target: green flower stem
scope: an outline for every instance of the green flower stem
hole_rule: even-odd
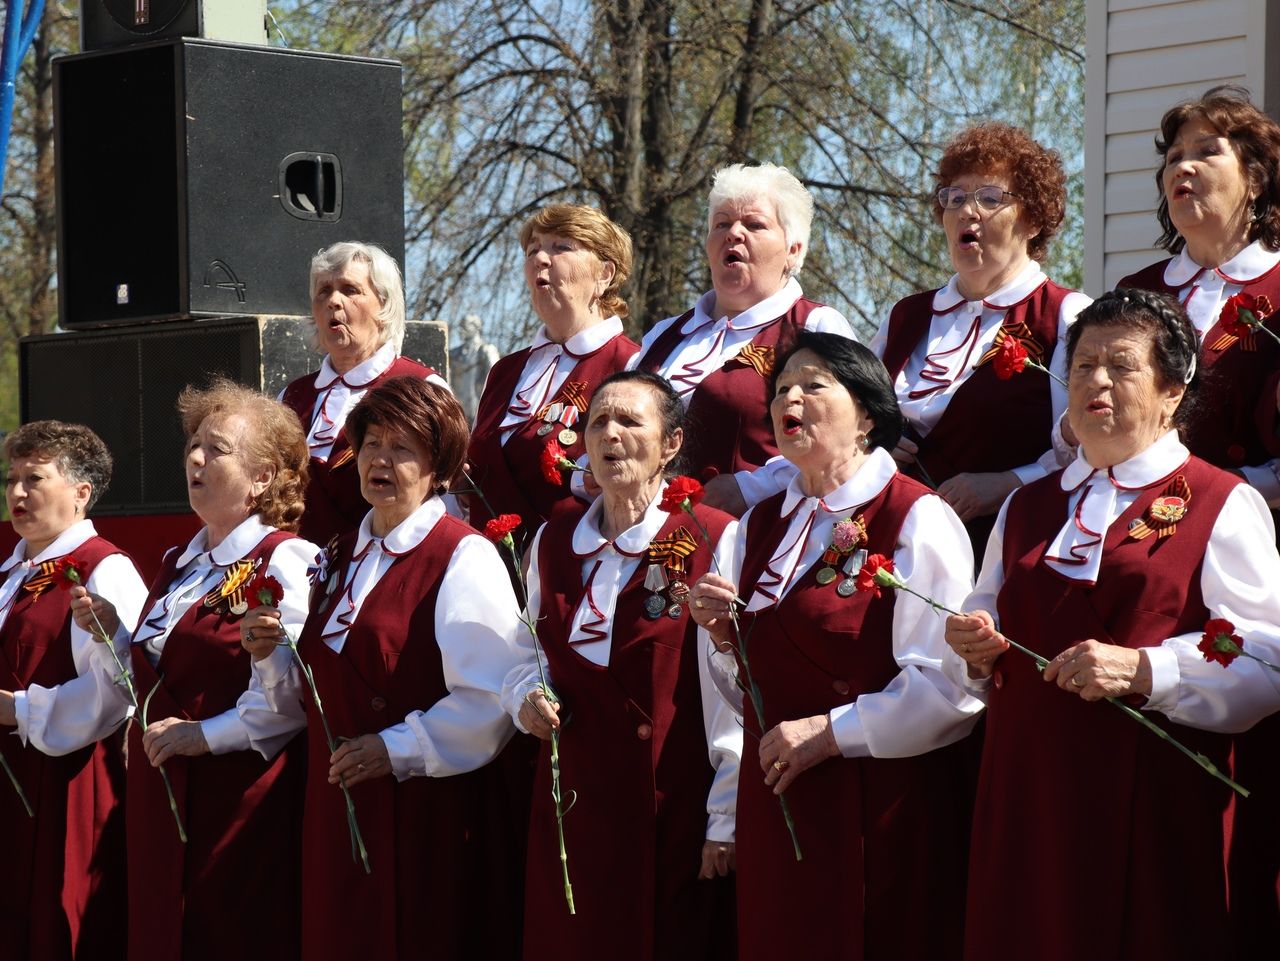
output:
[[[1264,321],[1260,319],[1251,311],[1242,309],[1238,312],[1242,320],[1245,314],[1254,318],[1254,322],[1251,323],[1246,321],[1247,325],[1254,330],[1260,330],[1265,333],[1278,343],[1280,343],[1280,336],[1266,326]]]
[[[1054,373],[1045,366],[1028,358],[1025,362],[1027,366],[1043,372],[1059,384],[1065,389],[1068,385],[1063,379]]]
[[[550,755],[551,789],[557,826],[559,854],[565,899],[570,916],[576,914],[572,885],[567,864],[568,860],[564,836],[564,818],[576,799],[576,795],[572,798],[568,807],[564,807],[560,776],[559,729],[552,726],[550,740]],[[521,619],[529,631],[534,643],[535,658],[538,669],[541,689],[544,696],[555,701],[555,695],[548,681],[543,661],[542,650],[536,627],[528,612],[528,604],[521,564],[512,536],[508,533],[500,542],[507,550],[511,557],[521,612]]]
[[[157,767],[164,783],[168,798],[168,802],[176,824],[180,840],[184,844],[189,841],[177,806],[175,797],[165,768],[162,763]],[[147,726],[147,713],[151,699],[160,686],[159,681],[151,689],[141,706],[141,723],[144,733]]]
[[[1280,667],[1275,664],[1246,651],[1225,635],[1220,635],[1215,639],[1214,646],[1219,651],[1247,657],[1263,665],[1273,671],[1280,673]]]
[[[288,646],[303,677],[306,681],[320,719],[328,748],[331,756],[336,750],[338,745],[332,734],[311,669],[301,658],[296,640],[285,631],[283,643]],[[370,860],[357,821],[354,802],[344,777],[339,776],[340,786],[344,795],[351,846],[351,854],[353,862],[359,857],[366,875],[371,874]]]
[[[762,734],[768,729],[765,719],[762,694],[751,672],[746,641],[741,632],[736,609],[738,605],[745,607],[745,603],[735,595],[730,610],[730,620],[735,640],[735,647],[746,677],[746,685],[739,684],[750,697]],[[790,836],[796,861],[802,861],[802,854],[794,821],[786,794],[777,794],[781,810]],[[690,501],[687,497],[681,506],[693,521],[711,552],[712,563],[717,573],[723,576],[715,556],[715,546],[707,529],[695,515]]]
[[[27,813],[30,818],[34,818],[34,811],[13,770],[4,754],[0,752],[0,765],[14,788]]]
[[[1106,701],[1174,747],[1210,774],[1244,797],[1251,795],[1248,790],[1220,771],[1206,755],[1191,750],[1146,716],[1115,697],[1107,696]],[[877,571],[876,582],[881,586],[905,591],[919,598],[936,611],[962,616],[957,612],[910,588],[896,575],[882,568]],[[1043,671],[1049,662],[1042,656],[1004,636],[1004,640],[1013,648],[1033,659],[1039,671]]]

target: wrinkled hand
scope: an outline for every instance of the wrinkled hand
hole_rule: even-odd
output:
[[[723,511],[740,518],[746,511],[748,506],[736,478],[733,474],[720,474],[708,481],[704,488],[703,504]]]
[[[718,650],[725,654],[733,650],[733,636],[731,620],[729,614],[737,594],[736,587],[730,580],[713,573],[706,573],[692,588],[688,606],[692,618],[700,626],[707,629]]]
[[[962,473],[950,478],[939,485],[937,493],[947,501],[962,521],[966,522],[974,518],[995,514],[1009,494],[1021,485],[1017,477],[1012,471],[991,473]]]
[[[894,460],[903,468],[915,464],[919,450],[918,445],[906,437],[901,437],[892,453]]]
[[[174,756],[200,756],[210,752],[199,722],[170,717],[156,721],[148,726],[143,736],[143,748],[151,765],[156,768]]]
[[[328,776],[328,782],[336,786],[343,779],[348,787],[392,773],[391,761],[385,743],[378,734],[369,734],[347,741],[340,745],[330,758],[331,765]]]
[[[995,660],[1011,646],[996,629],[993,618],[986,610],[978,610],[965,615],[951,615],[946,618],[944,635],[946,642],[968,665],[968,673],[971,678],[987,678],[993,673]]]
[[[109,638],[113,638],[119,626],[119,620],[114,605],[97,595],[91,595],[83,585],[76,585],[70,588],[70,607],[73,619],[78,626],[98,640],[102,641],[93,617],[95,613],[103,628],[107,633]]]
[[[281,613],[279,609],[267,606],[259,606],[247,612],[240,621],[240,633],[242,646],[252,657],[253,661],[260,661],[269,657],[284,639],[284,633],[280,617]]]
[[[602,489],[596,480],[588,465],[586,470],[582,472],[583,487],[586,495],[593,501],[601,495]]]
[[[727,876],[732,871],[736,870],[736,845],[732,842],[718,842],[707,840],[702,847],[701,858],[701,867],[697,878],[704,880]]]
[[[774,794],[781,795],[801,773],[829,758],[840,756],[840,751],[830,724],[830,718],[824,714],[778,724],[762,737],[759,746],[759,763],[766,775],[765,784],[772,787]]]
[[[559,712],[560,702],[548,699],[542,690],[536,690],[527,695],[519,710],[519,718],[521,725],[533,735],[543,740],[551,740],[552,730],[558,730],[560,726]]]
[[[1153,689],[1149,660],[1138,650],[1103,643],[1090,639],[1066,649],[1050,661],[1044,672],[1044,681],[1054,682],[1065,691],[1077,694],[1086,701],[1096,701],[1108,697],[1123,697],[1134,693],[1149,695]]]

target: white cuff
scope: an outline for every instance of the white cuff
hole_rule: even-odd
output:
[[[847,758],[870,756],[870,750],[855,701],[832,709],[829,713],[831,728],[842,755]]]
[[[13,691],[17,733],[24,747],[28,746],[29,730],[29,719],[30,703],[25,690]]]
[[[427,773],[427,768],[424,762],[424,751],[420,749],[420,740],[406,723],[401,723],[382,730],[379,735],[387,748],[393,772],[398,781],[404,781],[413,776],[420,776]]]
[[[1047,475],[1049,472],[1042,464],[1036,462],[1031,464],[1011,469],[1018,479],[1021,485],[1024,486]]]
[[[240,750],[249,750],[251,745],[248,733],[235,708],[199,722],[202,733],[212,754],[225,754]]]
[[[252,661],[252,668],[264,688],[275,688],[288,679],[294,667],[295,663],[291,649],[286,645],[278,645],[274,651],[266,658],[259,661]]]
[[[1176,708],[1178,700],[1177,694],[1180,681],[1180,672],[1176,651],[1164,646],[1141,647],[1141,653],[1146,655],[1151,671],[1152,691],[1142,710],[1157,711],[1167,714]]]
[[[509,673],[500,696],[501,707],[511,718],[517,730],[525,734],[531,734],[519,720],[521,706],[529,695],[541,689],[541,681],[535,669],[531,676],[526,676],[528,666],[520,665]]]
[[[708,814],[708,824],[706,834],[706,840],[718,843],[734,843],[736,835],[736,816],[732,813],[723,813],[713,812]]]

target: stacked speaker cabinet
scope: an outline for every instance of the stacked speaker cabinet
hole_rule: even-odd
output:
[[[356,239],[378,243],[402,263],[404,236],[400,65],[396,62],[181,38],[60,58],[54,68],[60,323],[66,328],[231,315],[309,314],[308,266],[317,249],[339,240]]]
[[[83,51],[137,43],[155,39],[186,36],[246,43],[266,43],[266,0],[82,0],[80,7],[80,46]]]

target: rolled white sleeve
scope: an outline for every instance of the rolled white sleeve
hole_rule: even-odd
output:
[[[825,305],[815,308],[806,318],[804,324],[806,330],[835,334],[856,341],[858,339],[849,322],[840,312],[831,307]]]
[[[735,472],[734,478],[748,507],[754,506],[767,498],[785,490],[799,472],[797,467],[783,456],[779,455],[769,459],[765,464],[754,470]]]
[[[213,754],[253,748],[270,760],[305,724],[299,677],[292,668],[290,650],[281,646],[262,662],[255,663],[248,688],[231,710],[201,722],[201,728]],[[282,542],[273,551],[266,573],[277,578],[284,589],[280,605],[282,628],[295,638],[300,634],[308,614],[310,587],[308,571],[318,552],[318,547],[298,537]]]
[[[389,752],[393,772],[400,781],[412,776],[446,776],[475,770],[493,759],[514,733],[514,727],[501,702],[503,680],[519,658],[515,639],[519,621],[517,604],[507,570],[493,545],[477,534],[459,541],[441,583],[435,611],[435,630],[448,694],[424,711],[412,711],[404,721],[380,732]]]
[[[962,739],[972,728],[985,705],[960,687],[942,667],[948,649],[943,637],[944,617],[921,599],[905,591],[898,591],[894,600],[892,643],[894,658],[903,670],[881,691],[862,694],[853,702],[830,711],[833,733],[844,757],[913,757]],[[973,559],[966,531],[952,510],[937,496],[921,497],[906,516],[894,554],[895,572],[915,590],[952,609],[958,609],[972,586]]]
[[[1275,550],[1272,517],[1257,490],[1240,484],[1229,495],[1217,519],[1203,560],[1200,587],[1211,617],[1229,620],[1243,640],[1243,649],[1272,663],[1280,664],[1280,557]],[[1202,633],[1194,632],[1167,639],[1160,647],[1145,649],[1152,668],[1153,689],[1145,708],[1165,713],[1170,719],[1196,728],[1231,733],[1243,731],[1280,709],[1280,674],[1249,658],[1238,657],[1227,667],[1206,660],[1198,648]]]
[[[97,641],[73,622],[70,629],[70,640],[77,677],[50,688],[34,685],[14,693],[18,735],[25,745],[29,743],[48,756],[59,756],[73,752],[106,736],[124,720],[130,707],[127,691],[118,678],[119,673],[105,642]],[[112,604],[122,625],[136,623],[148,593],[131,560],[123,554],[113,554],[100,561],[84,585],[90,593],[100,596]],[[120,631],[111,642],[126,669],[129,662],[128,631]]]

